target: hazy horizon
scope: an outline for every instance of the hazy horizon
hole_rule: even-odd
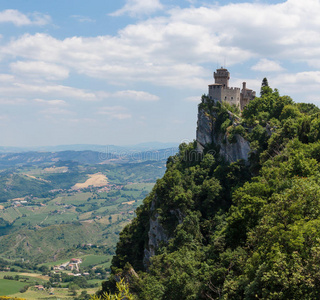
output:
[[[28,147],[20,146],[4,146],[0,145],[0,152],[6,149],[11,150],[11,149],[19,151],[19,150],[24,151],[38,151],[44,150],[57,151],[76,150],[80,151],[87,150],[98,151],[110,149],[111,152],[121,148],[126,149],[144,150],[149,149],[153,150],[158,149],[162,149],[178,147],[179,142],[162,142],[152,141],[154,142],[149,142],[133,144],[125,144],[121,145],[109,144],[73,144],[51,145],[37,145]],[[192,142],[184,140],[183,142]]]

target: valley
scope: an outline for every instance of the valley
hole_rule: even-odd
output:
[[[152,189],[157,179],[164,175],[166,160],[134,161],[117,163],[83,163],[73,160],[59,160],[38,162],[37,153],[32,153],[32,161],[25,160],[22,154],[17,154],[21,163],[2,170],[0,178],[0,286],[3,295],[11,295],[28,299],[44,299],[44,297],[58,297],[62,299],[73,299],[76,294],[94,293],[107,277],[119,234],[125,225],[129,223],[135,215],[135,210]],[[82,261],[76,268],[70,267],[69,262],[75,258]],[[76,285],[76,292],[69,288]],[[43,153],[39,153],[39,157],[47,157]],[[37,285],[44,286],[43,290],[36,287]],[[8,276],[17,279],[15,283]],[[28,286],[22,294],[25,286]]]

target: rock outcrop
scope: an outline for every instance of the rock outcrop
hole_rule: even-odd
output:
[[[150,212],[152,216],[151,216],[149,221],[150,225],[148,235],[148,247],[144,250],[144,254],[143,263],[145,268],[147,269],[149,264],[150,258],[154,255],[155,255],[156,250],[162,242],[167,242],[168,240],[168,236],[165,231],[159,220],[159,214],[155,211],[157,198],[155,197],[151,203]]]
[[[250,151],[250,146],[248,141],[238,134],[234,136],[235,143],[229,142],[225,134],[220,132],[220,128],[216,128],[216,121],[217,117],[216,113],[209,113],[204,109],[199,107],[197,127],[197,141],[198,151],[202,152],[205,147],[209,145],[215,145],[215,148],[219,148],[219,152],[228,162],[234,162],[240,159],[248,160],[248,155]],[[146,270],[150,263],[150,258],[155,255],[157,250],[163,243],[167,243],[170,238],[170,233],[166,232],[160,221],[160,216],[157,211],[158,205],[158,200],[156,195],[152,201],[150,207],[150,215],[148,237],[148,242],[147,246],[144,250],[144,254],[143,263]],[[175,210],[171,210],[170,213],[176,215],[177,219],[179,223],[183,222],[185,216],[177,209]],[[228,111],[230,120],[237,121],[237,117]]]
[[[196,134],[197,148],[199,152],[202,152],[204,148],[208,145],[215,145],[219,150],[219,154],[223,156],[228,162],[234,162],[240,159],[247,161],[250,150],[250,146],[249,142],[240,135],[236,134],[234,138],[236,142],[230,143],[225,133],[220,133],[220,128],[216,128],[216,124],[217,114],[213,111],[210,115],[204,108],[199,108],[198,115],[197,130]],[[229,119],[233,120],[237,118],[229,111]]]
[[[156,254],[156,251],[162,243],[167,243],[171,237],[169,233],[165,230],[160,221],[159,214],[156,210],[157,206],[157,197],[155,196],[151,203],[150,210],[151,216],[149,220],[148,242],[148,246],[144,249],[144,253],[143,264],[146,270],[148,267],[150,262],[150,258]],[[176,216],[179,224],[183,222],[184,216],[178,208],[174,210],[170,210],[170,213]]]

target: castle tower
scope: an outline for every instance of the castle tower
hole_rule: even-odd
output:
[[[246,86],[246,82],[243,82],[243,86],[240,95],[240,109],[243,110],[246,105],[252,100],[255,98],[256,94],[256,92],[252,90],[247,88]]]
[[[208,97],[213,100],[221,102],[226,102],[232,105],[236,105],[236,106],[240,107],[240,88],[234,87],[229,88],[229,84],[230,74],[227,69],[226,69],[222,67],[221,68],[216,70],[214,74],[215,83],[208,86],[209,91],[208,93]]]
[[[221,68],[216,70],[218,72],[214,72],[214,77],[216,85],[217,84],[221,84],[223,88],[228,88],[229,86],[230,72],[229,74],[228,70],[222,67]]]

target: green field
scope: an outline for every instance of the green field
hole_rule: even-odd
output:
[[[153,187],[155,180],[164,173],[164,163],[156,161],[151,163],[134,163],[118,165],[72,165],[66,161],[67,168],[63,169],[67,172],[59,173],[51,173],[45,170],[50,165],[20,167],[17,171],[2,177],[0,183],[4,190],[10,188],[15,190],[6,201],[1,202],[0,215],[0,257],[20,261],[28,261],[32,264],[39,265],[52,262],[50,266],[58,264],[57,261],[69,259],[73,257],[85,257],[82,267],[101,265],[108,268],[110,263],[109,255],[114,253],[119,234],[122,229],[134,216],[134,211],[140,204]],[[74,190],[70,189],[75,183],[85,181],[89,174],[99,173],[106,174],[110,185],[104,189],[97,187],[90,187],[83,190]],[[102,251],[88,250],[83,253],[79,246],[91,244],[108,249]],[[64,167],[64,162],[59,162],[57,168]],[[15,265],[13,270],[20,270],[21,266]],[[54,192],[52,194],[45,191],[53,188]],[[28,186],[33,187],[28,195]],[[20,199],[12,200],[13,196]],[[19,203],[23,200],[28,202]],[[5,197],[5,193],[1,196]]]
[[[11,295],[17,293],[27,284],[23,282],[20,282],[13,280],[0,279],[0,296]],[[21,293],[20,296],[21,298]]]
[[[37,290],[33,288],[30,288],[24,293],[13,294],[12,296],[17,297],[21,297],[28,300],[45,299],[55,300],[60,299],[74,299],[74,298],[69,292],[67,288],[64,289],[62,288],[53,289],[53,295],[50,295],[50,292],[46,290],[42,291]]]
[[[111,264],[111,260],[112,256],[102,255],[90,255],[82,257],[83,261],[81,265],[81,267],[88,267],[91,265],[98,265],[102,263],[107,263],[108,260],[110,265]]]
[[[156,180],[162,176],[165,170],[165,160],[161,161],[145,162],[133,161],[129,163],[96,164],[71,162],[67,156],[65,161],[55,161],[51,163],[36,160],[35,164],[21,165],[2,171],[0,178],[0,267],[11,272],[0,272],[0,295],[8,295],[29,300],[38,299],[73,299],[67,288],[70,282],[62,280],[65,275],[71,272],[70,268],[52,268],[68,262],[72,258],[82,258],[83,262],[80,266],[80,272],[87,272],[91,274],[85,277],[89,284],[99,284],[107,278],[115,248],[121,231],[134,217],[134,211],[140,204],[153,187]],[[71,189],[77,183],[84,182],[88,179],[90,174],[100,173],[106,175],[108,180],[103,187],[95,186],[89,186],[80,190]],[[40,284],[50,286],[51,282],[57,282],[43,292],[33,286]],[[19,275],[19,281],[6,279],[2,277]],[[98,287],[85,289],[89,294],[97,291]],[[40,154],[20,154],[26,157],[29,162],[29,155],[34,158]],[[26,292],[20,293],[21,289],[27,285],[30,286]],[[62,288],[57,288],[59,281]],[[82,289],[76,292],[81,294]],[[84,284],[82,288],[88,286]]]
[[[35,300],[39,299],[44,300],[48,299],[52,300],[65,299],[74,299],[74,296],[71,296],[71,295],[67,288],[56,288],[52,289],[53,295],[49,295],[49,291],[40,291],[36,290],[33,288],[29,288],[27,292],[23,293],[18,293],[10,295],[10,296],[23,298],[29,300]],[[97,288],[89,288],[91,289],[86,289],[88,293],[89,294],[93,294],[99,289]],[[82,289],[81,289],[77,292],[78,296],[81,293]]]

